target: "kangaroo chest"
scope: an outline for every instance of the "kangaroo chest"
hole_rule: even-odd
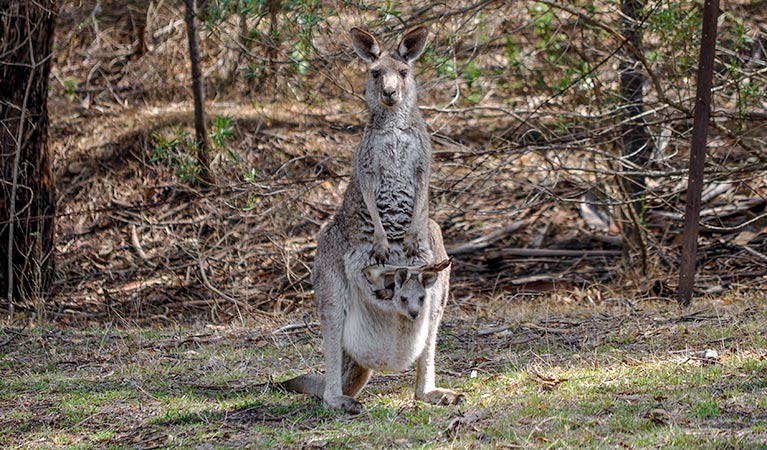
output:
[[[398,131],[396,132],[374,131],[366,133],[357,156],[358,167],[373,183],[376,205],[388,239],[401,240],[409,227],[413,216],[419,180],[426,176],[425,171],[429,164],[430,152],[418,135]],[[367,226],[372,227],[372,222],[365,208],[359,208]]]

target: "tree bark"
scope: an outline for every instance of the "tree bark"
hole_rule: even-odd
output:
[[[51,55],[56,9],[56,0],[37,0],[33,1],[7,1],[0,3],[0,125],[0,275],[0,298],[4,299],[8,313],[12,317],[16,307],[31,308],[40,304],[36,300],[44,300],[51,287],[55,261],[52,256],[54,239],[55,201],[50,150],[47,143],[49,124],[47,105],[48,81],[51,65]]]
[[[195,0],[185,0],[186,8],[185,18],[187,29],[188,41],[190,54],[192,77],[192,85],[194,100],[194,110],[197,152],[197,163],[200,170],[200,181],[206,185],[210,185],[214,183],[214,179],[210,170],[210,164],[209,160],[210,148],[205,119],[203,87],[200,60],[200,54],[195,21]]]
[[[686,197],[682,252],[680,260],[680,275],[678,291],[678,301],[681,306],[688,307],[691,303],[693,291],[696,265],[697,244],[706,149],[707,133],[710,116],[711,98],[719,5],[719,0],[705,0],[703,10],[702,33],[696,89],[696,102],[694,108],[689,167],[688,185]]]
[[[645,81],[645,75],[637,55],[632,51],[628,51],[625,60],[621,62],[620,71],[622,106],[624,122],[622,129],[622,146],[623,157],[629,164],[629,170],[640,170],[645,167],[650,157],[652,144],[646,124],[641,115],[644,111],[643,88]],[[646,181],[643,175],[632,175],[621,180],[622,189],[629,201],[623,213],[625,219],[622,227],[624,247],[624,267],[637,267],[636,262],[632,261],[634,255],[639,254],[641,259],[641,271],[644,276],[647,269],[647,252],[644,235],[644,198],[646,191]],[[636,51],[642,51],[642,32],[639,26],[641,13],[645,0],[621,0],[621,9],[623,20],[622,32],[624,37]]]

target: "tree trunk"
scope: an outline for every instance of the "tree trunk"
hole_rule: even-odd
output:
[[[643,90],[645,75],[635,51],[642,51],[642,32],[639,26],[644,0],[621,0],[621,9],[623,20],[623,36],[631,45],[631,50],[627,51],[626,58],[620,66],[622,105],[624,124],[622,131],[623,157],[629,164],[628,170],[640,170],[645,167],[649,159],[652,144],[647,127],[641,115],[644,109]],[[624,222],[622,227],[624,247],[624,267],[637,267],[636,262],[631,260],[638,254],[640,254],[642,275],[646,273],[647,261],[644,227],[644,198],[646,191],[646,183],[643,175],[632,175],[621,180],[622,190],[629,201],[623,212]]]
[[[43,300],[50,290],[54,267],[53,256],[55,199],[52,178],[51,157],[47,143],[49,123],[47,107],[48,80],[51,66],[51,55],[56,5],[55,0],[38,0],[34,1],[5,1],[0,4],[0,124],[0,227],[0,298],[4,298],[9,315],[13,315],[16,306],[27,308],[40,305],[36,300]]]
[[[192,84],[194,100],[194,111],[197,149],[197,163],[200,170],[200,181],[207,185],[213,184],[214,180],[210,170],[209,153],[210,146],[205,122],[204,101],[202,78],[200,63],[200,55],[195,22],[195,0],[185,0],[186,8],[185,20],[186,22],[192,74]]]
[[[717,22],[719,11],[719,0],[705,0],[703,10],[702,33],[700,48],[693,122],[690,153],[688,184],[686,196],[685,214],[678,294],[678,301],[681,306],[688,308],[691,304],[695,278],[697,245],[706,149],[707,135],[711,105],[711,95],[716,48]]]

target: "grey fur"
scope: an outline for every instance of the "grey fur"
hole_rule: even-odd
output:
[[[354,50],[368,63],[369,75],[366,91],[369,114],[362,140],[355,155],[354,171],[339,212],[319,231],[317,252],[312,275],[322,332],[326,375],[306,374],[278,384],[286,390],[314,395],[322,398],[326,407],[342,409],[350,413],[361,412],[361,404],[354,398],[366,383],[372,370],[402,371],[417,361],[416,397],[426,402],[446,404],[460,402],[464,396],[449,390],[435,387],[434,358],[437,332],[449,291],[449,269],[444,266],[430,273],[400,272],[400,280],[389,290],[381,280],[370,280],[365,269],[376,263],[399,267],[416,267],[447,259],[440,229],[436,222],[428,219],[428,188],[432,149],[425,123],[417,107],[417,89],[411,66],[425,48],[427,29],[419,27],[405,35],[395,51],[384,51],[372,35],[358,28],[351,29]]]

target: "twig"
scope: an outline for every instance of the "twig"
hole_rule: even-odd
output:
[[[554,256],[565,257],[587,257],[614,256],[622,254],[620,250],[581,250],[559,249],[541,249],[519,248],[510,248],[493,252],[487,255],[488,257],[499,256],[516,256],[539,257],[550,257]]]
[[[748,252],[749,253],[763,260],[767,261],[767,256],[753,249],[746,245],[742,245],[742,248]]]
[[[477,331],[476,335],[479,337],[500,333],[505,331],[508,330],[509,326],[498,326],[500,327],[489,328],[491,329],[481,330]]]
[[[9,344],[19,337],[24,335],[22,332],[26,329],[30,322],[26,320],[23,327],[18,331],[10,329],[3,330],[4,332],[12,335],[0,343],[0,348],[1,348]]]
[[[565,334],[573,332],[571,329],[557,328],[549,327],[545,327],[531,323],[525,323],[524,326],[530,328],[547,333],[558,334]]]
[[[141,245],[138,237],[137,230],[136,226],[132,224],[131,227],[131,242],[136,252],[147,264],[153,268],[158,266],[153,262],[152,262],[150,258],[143,249]]]
[[[21,107],[20,116],[16,141],[16,146],[12,171],[11,189],[9,210],[9,214],[7,269],[7,289],[8,311],[9,320],[13,320],[15,305],[13,295],[14,285],[14,281],[13,277],[14,273],[13,259],[15,247],[14,242],[14,235],[16,208],[16,199],[18,184],[19,169],[27,108],[29,97],[37,67],[35,60],[35,54],[30,26],[29,7],[27,4],[26,13],[27,41],[29,44],[29,50],[31,67]]]
[[[290,324],[279,328],[272,331],[272,334],[280,334],[298,330],[307,329],[311,331],[311,328],[320,326],[319,322],[306,322],[299,324]]]
[[[488,234],[452,248],[447,253],[451,256],[476,252],[484,249],[488,247],[494,242],[528,225],[531,219],[526,219],[524,220],[516,221],[500,229],[494,231]]]

